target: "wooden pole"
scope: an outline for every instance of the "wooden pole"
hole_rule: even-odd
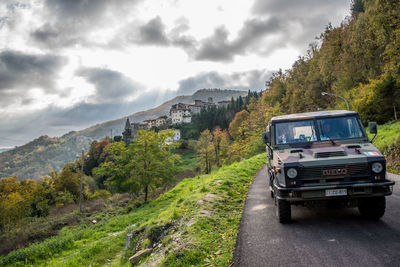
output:
[[[84,157],[84,150],[82,150],[82,156],[81,161],[82,159],[81,166],[81,174],[80,187],[80,191],[79,206],[79,210],[82,214],[82,198],[83,182],[83,173]]]

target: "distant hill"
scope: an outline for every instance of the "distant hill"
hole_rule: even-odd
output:
[[[210,96],[216,102],[247,95],[246,91],[211,89],[200,89],[192,95],[182,96],[178,96],[170,100],[155,108],[145,111],[138,112],[125,117],[99,124],[80,131],[72,131],[60,137],[54,137],[42,136],[22,146],[0,153],[0,178],[16,176],[20,179],[32,178],[37,179],[48,174],[49,171],[61,169],[64,164],[74,160],[83,148],[86,152],[92,140],[98,140],[111,135],[111,130],[114,135],[121,135],[124,127],[126,118],[129,117],[131,122],[139,122],[148,119],[152,119],[169,113],[170,106],[179,102],[186,103],[192,103],[196,100],[206,101]]]

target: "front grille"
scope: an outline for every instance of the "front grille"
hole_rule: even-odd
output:
[[[365,181],[369,179],[371,174],[370,169],[368,163],[353,163],[351,164],[336,165],[324,166],[308,167],[304,167],[299,170],[298,182],[303,184],[307,184],[332,183],[350,182],[361,181]],[[338,172],[335,171],[342,170]]]
[[[317,158],[326,158],[331,157],[346,156],[346,155],[345,151],[331,151],[327,152],[320,152],[314,153],[314,157]]]

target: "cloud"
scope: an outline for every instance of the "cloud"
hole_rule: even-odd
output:
[[[276,18],[268,19],[258,19],[256,18],[245,21],[243,27],[238,33],[237,38],[231,41],[228,40],[229,33],[227,29],[223,26],[215,29],[213,36],[212,36],[201,41],[200,49],[197,52],[195,58],[198,60],[223,61],[233,61],[235,55],[243,55],[249,52],[250,49],[257,43],[267,35],[276,33],[280,28],[280,23]]]
[[[121,21],[121,18],[127,17],[129,12],[132,12],[137,3],[141,2],[141,0],[132,1],[128,0],[113,1],[105,0],[46,0],[44,6],[45,7],[41,13],[43,23],[38,27],[30,32],[30,35],[35,44],[43,48],[54,49],[67,48],[78,44],[84,46],[96,46],[97,40],[90,39],[90,34],[97,30],[101,30],[106,29]],[[118,17],[114,16],[118,13]]]
[[[7,50],[0,53],[0,103],[3,107],[11,104],[17,100],[22,98],[22,104],[26,104],[28,100],[25,96],[26,92],[32,88],[41,88],[46,93],[55,93],[57,90],[55,84],[58,77],[58,72],[68,61],[62,56],[28,54],[11,50]]]
[[[162,19],[158,16],[149,21],[149,22],[143,25],[139,28],[139,38],[140,38],[139,42],[143,44],[156,45],[167,45],[169,44],[169,40],[167,38],[165,31],[165,27],[161,20]]]
[[[46,23],[37,29],[30,33],[30,35],[35,43],[42,47],[47,48],[63,48],[72,46],[79,43],[83,39],[79,35],[79,31],[75,31],[64,26],[60,25],[55,26],[49,23]]]
[[[265,16],[275,18],[281,26],[279,30],[281,34],[281,43],[285,45],[289,44],[295,46],[306,45],[312,42],[314,38],[320,34],[324,29],[325,25],[332,21],[328,20],[337,20],[336,23],[340,22],[348,12],[350,1],[346,0],[327,1],[323,0],[306,0],[300,1],[282,0],[278,1],[266,0],[256,0],[252,8],[252,13],[258,17]]]
[[[123,74],[119,72],[107,69],[99,68],[81,68],[75,73],[79,76],[84,77],[87,81],[95,86],[96,90],[96,94],[94,97],[94,101],[97,103],[107,103],[117,101],[126,101],[127,97],[135,95],[139,91],[144,88],[141,85]]]
[[[350,5],[350,1],[346,0],[327,1],[323,0],[304,0],[300,1],[284,0],[274,1],[276,0],[256,0],[252,8],[252,12],[259,15],[274,14],[278,14],[285,19],[289,18],[284,16],[288,14],[298,17],[311,17],[322,13],[327,14],[335,10],[341,10],[341,8],[345,6],[347,7]],[[347,6],[344,4],[348,4]]]
[[[252,71],[240,72],[236,72],[229,74],[222,74],[216,71],[206,72],[200,73],[194,76],[189,77],[180,81],[179,82],[179,87],[176,95],[186,95],[191,94],[200,89],[207,88],[234,89],[249,90],[263,90],[265,87],[265,83],[271,76],[273,72],[265,70],[250,70]]]

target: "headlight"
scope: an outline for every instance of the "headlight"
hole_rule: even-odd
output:
[[[297,176],[297,172],[296,169],[292,168],[291,168],[287,170],[287,175],[288,177],[293,179],[294,178]]]
[[[372,171],[375,173],[380,173],[383,169],[383,165],[381,163],[377,162],[376,162],[372,164]]]

